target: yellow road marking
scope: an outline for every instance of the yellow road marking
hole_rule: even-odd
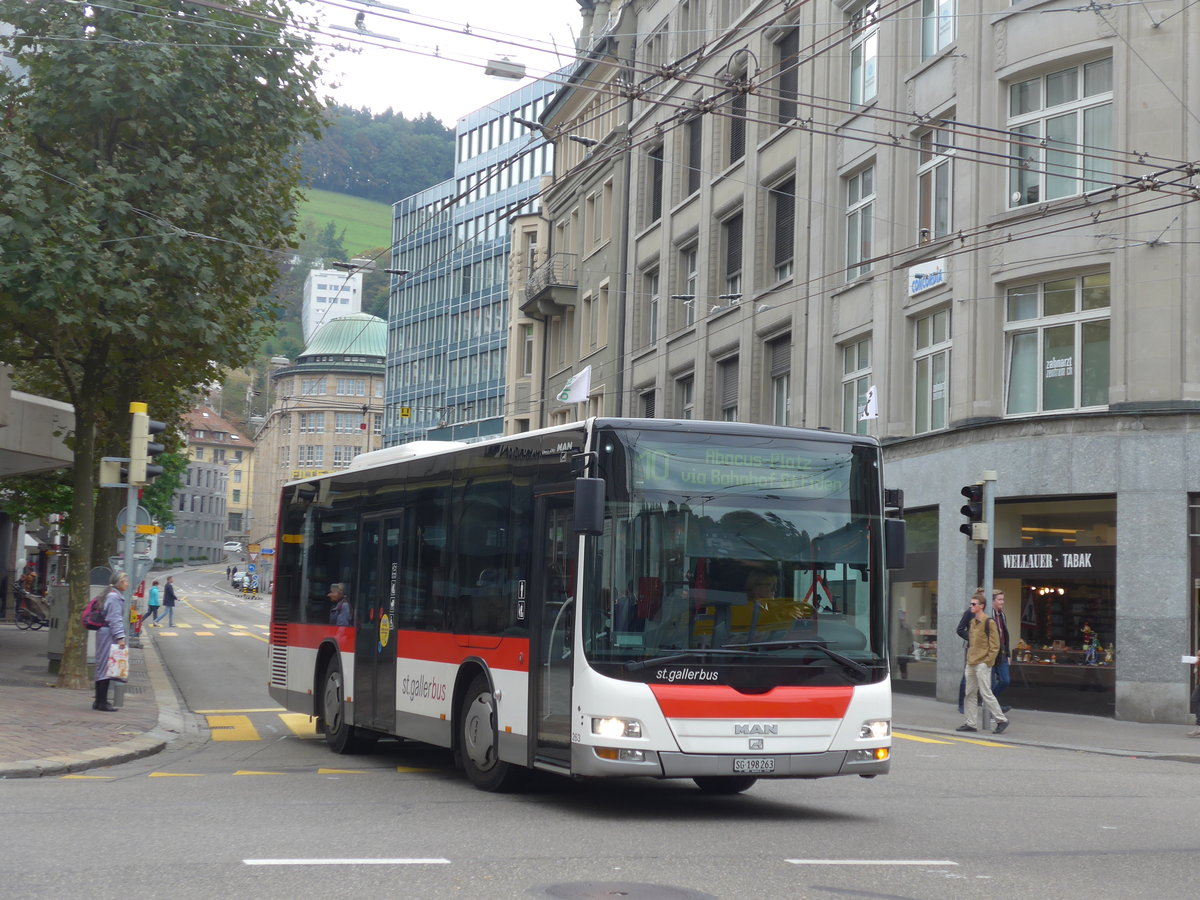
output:
[[[196,636],[214,636],[214,632],[202,631],[197,631],[193,633]]]
[[[439,771],[438,769],[417,767],[397,766],[396,768],[396,772],[401,773],[430,773]]]
[[[215,625],[223,624],[209,613],[193,605],[190,600],[184,600],[183,602],[190,608],[209,619]]]
[[[949,741],[968,743],[986,747],[1005,748],[1012,748],[1014,745],[978,739],[965,738],[949,737]]]
[[[69,774],[61,777],[65,780],[113,780],[113,776],[95,776],[87,775]]]
[[[281,712],[285,709],[281,707],[272,707],[270,708],[221,709],[192,710],[194,713],[202,715],[215,714],[213,715],[228,714],[239,714],[269,712]]]
[[[204,777],[203,775],[196,773],[181,773],[159,772],[153,772],[147,777],[158,778],[189,777]]]
[[[173,631],[166,632],[160,632],[156,634],[157,637],[174,636],[178,636],[178,633]]]
[[[366,774],[366,770],[345,770],[337,769],[319,768],[316,773],[320,775],[339,774]]]
[[[277,772],[258,771],[248,770],[239,770],[232,773],[236,776],[249,775],[282,775],[287,773]]]
[[[939,744],[944,744],[951,743],[948,741],[930,738],[898,732],[893,732],[893,737],[901,739],[924,743]]]
[[[313,739],[317,738],[315,719],[304,714],[292,713],[280,714],[279,717],[294,735],[303,739]]]
[[[211,732],[212,740],[217,741],[260,741],[260,736],[247,716],[235,715],[210,715],[206,716]]]

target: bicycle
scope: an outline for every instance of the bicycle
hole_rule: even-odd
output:
[[[14,613],[15,624],[19,630],[39,630],[44,627],[48,627],[50,623],[48,612],[44,608],[45,601],[41,598],[27,592],[17,585],[14,589],[14,595],[16,606]]]

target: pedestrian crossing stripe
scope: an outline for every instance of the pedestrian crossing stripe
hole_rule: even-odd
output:
[[[233,715],[210,715],[206,717],[213,741],[256,741],[261,740],[259,734],[247,716]]]

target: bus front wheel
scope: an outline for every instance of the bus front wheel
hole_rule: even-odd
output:
[[[499,759],[495,701],[490,684],[485,675],[479,674],[472,681],[465,695],[459,718],[461,758],[468,778],[479,789],[496,792],[509,791],[519,786],[525,775],[525,770]]]
[[[337,660],[333,658],[327,667],[323,684],[322,701],[322,715],[324,726],[326,743],[335,752],[341,754],[351,754],[359,752],[372,742],[347,722],[343,676]]]
[[[753,776],[714,776],[712,777],[695,777],[693,780],[699,789],[707,794],[728,795],[740,793],[748,789],[755,784],[758,779]]]

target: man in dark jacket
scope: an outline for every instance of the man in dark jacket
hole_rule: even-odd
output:
[[[968,645],[965,669],[966,687],[964,702],[965,723],[956,730],[966,732],[977,732],[976,719],[979,698],[997,723],[994,733],[1000,734],[1005,731],[1009,723],[991,690],[992,666],[1000,650],[1000,631],[986,612],[986,600],[982,589],[976,591],[970,602],[970,609],[974,616],[968,627]]]
[[[164,592],[163,605],[167,612],[168,623],[168,627],[174,627],[173,615],[177,599],[175,588],[173,582],[173,576],[167,576]]]

